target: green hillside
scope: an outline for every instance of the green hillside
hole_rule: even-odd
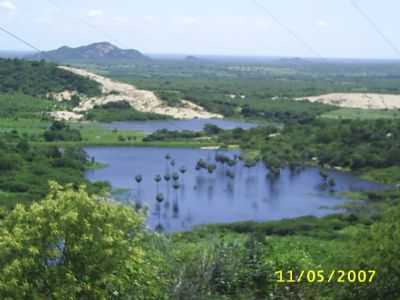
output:
[[[33,96],[44,96],[50,92],[60,92],[66,90],[74,90],[79,92],[88,96],[95,96],[101,93],[99,86],[96,82],[87,79],[58,68],[55,64],[49,63],[42,61],[30,61],[14,59],[0,59],[0,93],[20,93]]]
[[[53,101],[22,94],[13,94],[0,94],[0,118],[7,118],[11,117],[16,118],[31,118],[42,117],[44,112],[48,112],[53,110],[56,105]]]

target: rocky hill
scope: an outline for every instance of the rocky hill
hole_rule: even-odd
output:
[[[143,61],[149,60],[149,58],[137,50],[133,49],[124,50],[108,42],[101,42],[75,48],[64,46],[56,50],[41,53],[30,57],[30,58],[35,59],[43,59],[60,63],[63,63],[71,61],[115,61],[117,60],[122,61],[126,60]]]

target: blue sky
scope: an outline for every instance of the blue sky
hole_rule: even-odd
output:
[[[253,0],[145,0],[67,0],[0,0],[0,25],[22,37],[41,49],[53,49],[63,45],[76,46],[98,41],[108,40],[124,48],[135,48],[146,53],[240,55],[277,56],[298,56],[305,57],[314,56],[311,52],[271,19]],[[317,52],[324,57],[377,58],[400,58],[357,12],[348,0],[257,0],[275,15],[286,26],[292,29]],[[389,39],[400,48],[400,36],[396,31],[400,26],[400,19],[397,15],[400,10],[400,0],[356,0],[359,4],[377,24]],[[0,32],[0,50],[28,50],[30,49]]]

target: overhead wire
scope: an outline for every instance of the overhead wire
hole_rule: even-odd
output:
[[[2,26],[0,26],[0,30],[8,35],[24,44],[30,48],[36,51],[36,52],[43,53],[43,51],[37,47],[33,45],[29,42],[15,34],[8,30]]]
[[[382,39],[400,58],[400,50],[394,42],[383,32],[375,21],[367,14],[365,10],[362,9],[358,3],[354,0],[349,0],[351,4],[355,9],[369,24]]]
[[[260,8],[261,8],[264,13],[277,24],[281,27],[300,44],[315,57],[323,59],[324,57],[317,51],[303,38],[298,34],[291,28],[282,21],[274,14],[263,4],[257,0],[252,0],[253,3]]]
[[[323,56],[317,51],[304,39],[292,29],[287,25],[283,22],[264,5],[257,0],[252,0],[252,2],[260,8],[261,8],[263,12],[277,24],[281,27],[291,36],[306,49],[315,56],[319,58],[323,58]],[[382,31],[378,25],[360,6],[355,0],[348,0],[355,9],[370,25],[375,31],[390,48],[400,57],[400,50],[394,42]],[[8,35],[24,44],[35,51],[43,55],[43,51],[39,48],[35,46],[31,43],[1,26],[0,25],[0,30]],[[100,33],[107,38],[112,41],[117,42],[120,44],[117,39],[101,29],[95,25],[88,22],[82,18],[79,18],[80,21],[88,27],[95,31]],[[59,10],[63,10],[61,6],[56,2],[52,0],[46,0]]]

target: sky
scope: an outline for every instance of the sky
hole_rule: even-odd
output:
[[[23,38],[38,48],[44,50],[54,49],[64,45],[75,47],[101,41],[109,41],[122,48],[134,48],[148,54],[235,55],[246,56],[270,56],[348,58],[400,58],[400,54],[390,47],[368,22],[351,4],[350,0],[189,0],[67,0],[0,0],[0,26]],[[400,8],[400,0],[354,0],[374,21],[390,42],[400,48],[400,36],[397,31],[400,26],[398,15]],[[0,50],[30,50],[27,46],[0,32]],[[271,17],[261,6],[265,7],[276,19]]]

